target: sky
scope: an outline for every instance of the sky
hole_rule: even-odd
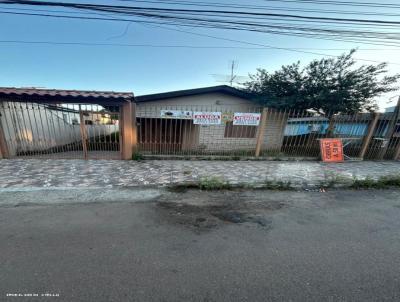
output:
[[[131,91],[138,95],[224,84],[221,80],[230,73],[231,62],[236,61],[235,75],[246,76],[255,72],[258,67],[272,72],[284,65],[299,61],[305,64],[314,59],[320,59],[321,55],[276,49],[268,49],[256,46],[208,37],[204,35],[276,47],[293,48],[298,50],[331,55],[337,55],[357,47],[358,51],[354,57],[361,59],[392,62],[388,68],[390,73],[400,73],[400,48],[313,39],[260,33],[168,26],[162,28],[147,24],[137,23],[68,19],[18,15],[0,14],[0,86],[11,87],[37,87],[61,89],[103,90],[112,91]],[[60,45],[12,43],[9,41],[38,41],[149,45],[177,45],[209,47],[234,47],[230,48],[194,48],[150,47]],[[218,0],[227,3],[267,5],[294,8],[310,8],[315,7],[308,4],[269,2],[265,0],[232,1]],[[381,108],[395,105],[399,92],[381,97],[378,101]],[[89,2],[123,5],[131,5],[126,1],[103,1],[97,0]],[[394,13],[394,9],[385,8],[378,11]],[[5,4],[0,4],[0,11],[7,11]],[[388,19],[400,21],[400,17],[396,16]],[[329,5],[320,8],[331,9]],[[213,3],[217,0],[206,0]],[[311,16],[316,14],[307,13]]]

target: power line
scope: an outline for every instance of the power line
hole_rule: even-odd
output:
[[[47,41],[37,41],[15,40],[0,40],[0,43],[7,44],[34,44],[57,45],[86,46],[99,46],[122,47],[132,47],[155,48],[172,48],[207,49],[233,49],[256,50],[265,50],[270,49],[265,47],[251,47],[229,46],[217,46],[207,45],[203,46],[187,45],[174,45],[152,44],[138,44],[116,43],[75,42],[69,42]],[[302,50],[311,50],[334,51],[348,51],[351,49],[345,48],[299,48],[287,47],[287,49]],[[365,48],[361,49],[358,49],[358,51],[398,51],[398,49],[376,48]],[[390,63],[393,64],[400,64],[400,63]]]
[[[201,27],[219,29],[241,30],[282,35],[287,35],[317,39],[333,40],[340,41],[361,43],[375,45],[396,46],[400,46],[400,44],[396,44],[395,42],[387,43],[375,43],[388,38],[388,37],[379,38],[378,36],[375,40],[370,37],[368,41],[360,39],[365,38],[366,35],[356,36],[351,39],[338,36],[340,34],[344,35],[344,31],[335,33],[337,36],[316,34],[310,33],[297,33],[289,31],[287,32],[268,30],[259,30],[252,28],[243,28],[239,27],[222,25],[218,26],[208,25],[203,22],[191,23],[184,24],[175,22],[171,23],[165,22],[149,21],[133,19],[110,18],[98,17],[85,17],[71,16],[48,14],[34,14],[30,13],[8,12],[0,11],[0,13],[9,14],[25,15],[34,16],[40,16],[60,18],[76,19],[95,20],[116,21],[131,22],[147,24],[151,24],[176,25],[194,27]]]
[[[137,0],[133,0],[134,2],[139,3],[143,3],[167,5],[193,6],[198,7],[214,7],[218,8],[223,7],[223,8],[246,9],[252,10],[285,11],[291,11],[305,13],[313,13],[332,14],[355,15],[377,16],[384,17],[399,17],[400,15],[399,13],[376,12],[356,11],[347,10],[319,9],[296,8],[290,7],[263,6],[257,5],[245,5],[227,4],[211,2],[200,2],[178,1],[165,1]],[[20,8],[13,7],[12,9],[17,10],[30,11],[53,12],[73,14],[82,14],[83,12],[53,10],[35,9],[36,10]],[[90,12],[86,12],[86,14],[94,14]],[[121,1],[132,1],[130,0],[118,0]]]
[[[175,0],[159,0],[155,1],[147,0],[118,0],[124,2],[147,3],[154,4],[177,5],[186,6],[209,7],[235,8],[242,9],[266,10],[285,11],[308,12],[314,13],[333,14],[358,15],[364,15],[387,16],[400,16],[400,14],[391,13],[383,12],[371,12],[359,11],[339,10],[327,9],[305,8],[283,7],[272,6],[258,5],[249,5],[229,3],[213,2],[193,1]]]
[[[353,6],[364,7],[385,8],[400,8],[400,5],[397,3],[389,3],[367,2],[363,2],[347,1],[325,0],[265,0],[263,1],[271,2],[275,2],[296,3],[302,3],[302,4],[306,3],[323,5],[342,6]]]
[[[4,11],[0,11],[0,13],[7,14],[25,15],[32,16],[38,16],[60,18],[77,19],[92,20],[115,21],[131,22],[146,23],[160,23],[158,22],[144,21],[142,20],[121,18],[91,17],[74,16],[64,15],[46,14],[38,13],[40,14],[28,13],[14,12]],[[230,29],[242,30],[257,31],[266,33],[283,34],[290,34],[271,31],[262,30],[258,30],[250,28],[246,28],[222,26],[210,26],[204,23],[205,22],[214,22],[217,20],[206,20],[203,23],[194,23],[199,26],[211,28]],[[150,17],[157,18],[157,15],[142,14],[138,14],[138,17]],[[203,21],[200,19],[189,19],[185,21]],[[335,33],[343,35],[347,32],[342,31],[338,31]],[[376,37],[380,40],[386,39],[389,37],[384,36],[382,37]],[[313,37],[311,33],[307,34],[306,32],[306,36]],[[268,24],[263,24],[262,22],[261,26],[268,26]],[[298,27],[293,29],[300,30],[298,29],[302,29]],[[188,25],[193,26],[193,22]],[[184,26],[188,24],[186,24],[178,24]],[[355,37],[360,38],[360,34]],[[353,33],[359,34],[357,31]],[[379,35],[384,34],[378,32]],[[346,41],[344,38],[340,40]],[[241,25],[240,22],[236,24]],[[294,35],[300,35],[298,34],[291,34]],[[289,26],[287,29],[291,29]],[[363,42],[358,40],[357,42]],[[374,44],[373,42],[368,44]],[[178,17],[174,19],[179,19]],[[253,25],[252,23],[248,25]],[[337,40],[336,38],[332,40]],[[258,24],[254,24],[255,26]],[[168,18],[169,17],[163,17]]]
[[[151,25],[153,26],[165,29],[189,34],[193,35],[206,37],[219,40],[227,41],[256,46],[259,46],[272,49],[282,50],[294,52],[310,54],[322,56],[336,57],[336,58],[340,56],[327,54],[325,53],[313,52],[297,49],[293,49],[285,47],[278,47],[264,44],[256,43],[245,41],[233,39],[220,37],[215,36],[206,34],[198,33],[193,32],[179,29],[174,29],[166,27],[155,25]],[[385,62],[372,60],[354,58],[356,59],[354,60],[361,61],[377,63],[385,63]],[[393,63],[387,62],[389,64],[400,65],[400,63]]]
[[[205,46],[183,45],[168,45],[146,44],[136,44],[114,43],[101,43],[79,42],[68,42],[46,41],[36,41],[14,40],[0,40],[0,42],[5,44],[9,43],[14,44],[35,44],[56,45],[60,45],[83,46],[100,46],[123,47],[142,47],[147,48],[145,47],[154,48],[182,48],[205,49],[239,49],[260,50],[266,50],[266,47],[251,47],[229,46]]]
[[[384,26],[397,26],[396,21],[332,18],[279,14],[271,14],[236,11],[176,9],[130,6],[118,6],[78,3],[65,3],[38,1],[10,1],[0,1],[4,4],[18,4],[56,7],[61,6],[73,9],[88,10],[85,14],[92,11],[101,12],[102,17],[59,15],[51,11],[47,13],[33,13],[6,11],[1,11],[0,13],[8,14],[62,18],[91,20],[114,21],[133,22],[147,24],[178,25],[183,26],[235,30],[294,36],[306,38],[321,39],[377,45],[399,46],[400,33],[391,30],[383,32],[375,29]],[[347,29],[337,25],[348,24],[354,26],[363,26],[363,29]],[[304,22],[317,22],[319,26],[311,26],[298,23],[298,17]],[[269,23],[254,20],[261,18],[268,20]],[[330,28],[325,28],[321,22],[329,24]],[[292,24],[276,23],[283,20]],[[365,26],[376,26],[369,31]],[[135,17],[140,19],[131,19],[125,17]],[[122,18],[117,15],[126,16]]]
[[[50,2],[44,1],[35,1],[23,0],[19,1],[7,0],[2,0],[0,3],[9,4],[20,4],[36,6],[49,6],[58,7],[81,8],[93,10],[107,11],[126,14],[130,11],[140,10],[143,11],[169,12],[174,13],[180,12],[187,13],[197,13],[210,14],[217,13],[217,14],[236,15],[265,16],[287,18],[315,20],[324,21],[324,20],[331,21],[344,21],[358,23],[385,24],[400,25],[400,21],[388,20],[366,19],[344,18],[322,17],[306,16],[302,15],[282,14],[258,12],[240,11],[214,10],[184,9],[175,9],[155,7],[125,6],[105,5],[81,3]]]

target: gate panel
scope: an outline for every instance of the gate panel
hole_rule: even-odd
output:
[[[5,101],[0,103],[0,121],[5,143],[8,153],[8,157],[15,158],[34,158],[101,159],[120,159],[119,134],[119,107],[108,107],[96,105],[68,104],[50,104],[22,102],[11,102]]]

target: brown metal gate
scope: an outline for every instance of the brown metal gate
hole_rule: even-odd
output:
[[[121,159],[121,140],[120,106],[110,106],[90,104],[60,104],[27,102],[1,101],[0,106],[0,119],[3,139],[8,155],[3,157],[14,158],[94,159]]]

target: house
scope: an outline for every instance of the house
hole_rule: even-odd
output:
[[[221,153],[233,151],[254,151],[259,130],[260,114],[262,109],[260,105],[253,101],[252,95],[241,90],[226,85],[166,92],[139,96],[135,96],[138,133],[138,143],[141,151],[151,153],[176,153],[188,151],[204,154],[215,153]],[[263,140],[263,148],[280,150],[285,126],[284,116],[271,111],[265,129]]]

